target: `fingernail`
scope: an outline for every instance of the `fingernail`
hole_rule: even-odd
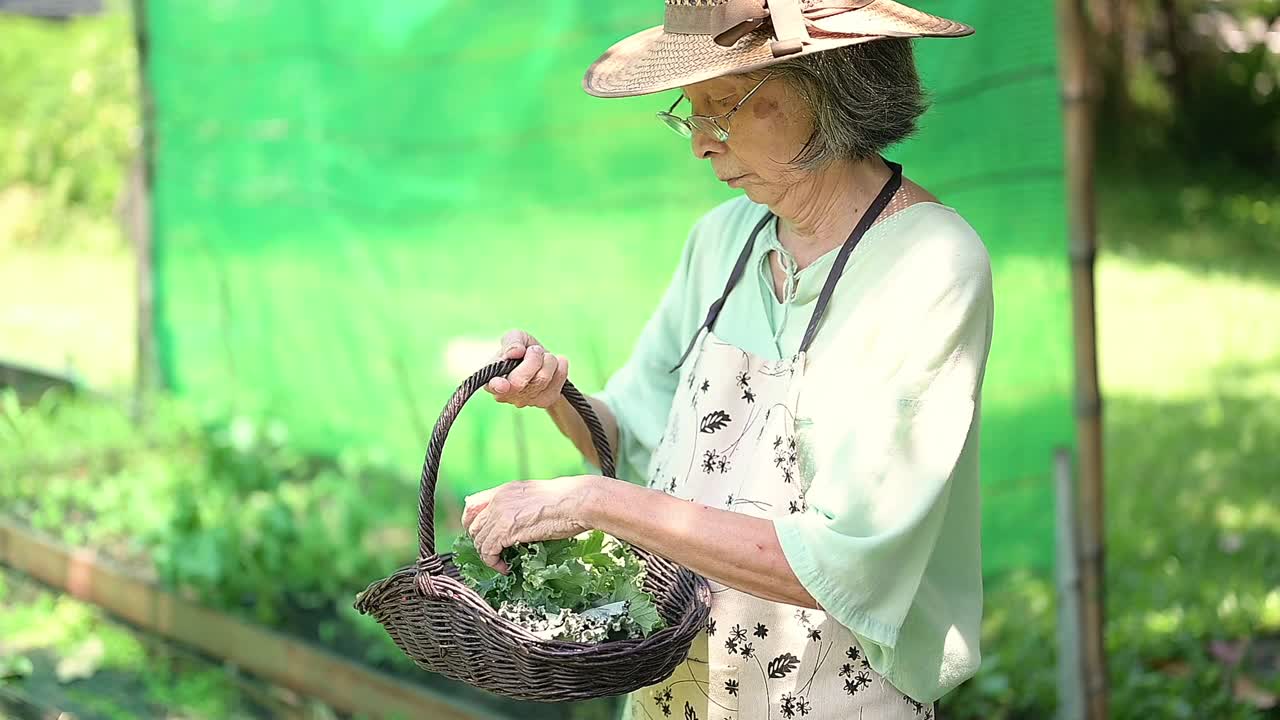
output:
[[[517,350],[519,346],[517,345],[509,345],[504,351],[504,356],[510,356],[513,352]]]

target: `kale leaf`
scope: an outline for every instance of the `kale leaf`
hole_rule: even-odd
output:
[[[526,627],[543,639],[588,642],[644,637],[666,626],[650,594],[642,590],[646,571],[645,562],[626,544],[596,529],[572,538],[516,545],[503,551],[502,558],[511,568],[506,576],[485,565],[469,536],[460,535],[453,544],[454,561],[465,583],[480,595],[501,615]]]

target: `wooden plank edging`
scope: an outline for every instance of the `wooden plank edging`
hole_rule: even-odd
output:
[[[226,660],[254,674],[295,691],[320,700],[341,711],[378,719],[493,720],[494,714],[439,695],[342,658],[311,644],[204,607],[165,591],[87,550],[70,548],[0,516],[0,563],[102,608],[136,626]]]

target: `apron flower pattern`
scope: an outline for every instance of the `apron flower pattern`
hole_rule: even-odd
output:
[[[799,385],[805,370],[807,352],[820,317],[849,252],[882,211],[901,183],[901,167],[891,163],[894,173],[847,243],[831,272],[798,354],[781,360],[765,360],[717,337],[712,329],[719,309],[742,274],[758,233],[773,216],[769,213],[754,229],[723,292],[680,362],[681,377],[668,421],[648,466],[649,487],[679,498],[767,519],[805,512],[811,464],[805,455],[804,424],[796,415]],[[837,720],[933,720],[934,707],[905,697],[872,668],[854,634],[821,611],[761,599],[712,581],[712,615],[692,646],[688,657],[667,680],[631,694],[625,706],[625,720],[655,720],[672,717],[687,720]]]

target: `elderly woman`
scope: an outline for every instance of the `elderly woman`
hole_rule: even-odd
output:
[[[909,37],[969,35],[968,27],[881,0],[667,0],[665,24],[620,41],[590,67],[583,86],[597,96],[637,95],[679,88],[679,97],[658,117],[684,137],[719,181],[744,191],[695,223],[668,288],[627,361],[592,402],[617,453],[621,480],[594,475],[510,483],[469,498],[463,520],[488,563],[505,571],[499,553],[513,543],[567,537],[594,527],[663,555],[708,578],[713,588],[711,619],[674,675],[627,698],[626,717],[886,719],[932,717],[932,702],[977,672],[982,598],[979,520],[978,424],[981,388],[991,339],[993,307],[989,257],[980,239],[959,214],[908,179],[880,153],[912,134],[925,107]],[[498,357],[524,359],[509,376],[486,387],[501,402],[542,408],[595,466],[600,466],[584,423],[560,395],[569,364],[523,331],[510,332]]]

